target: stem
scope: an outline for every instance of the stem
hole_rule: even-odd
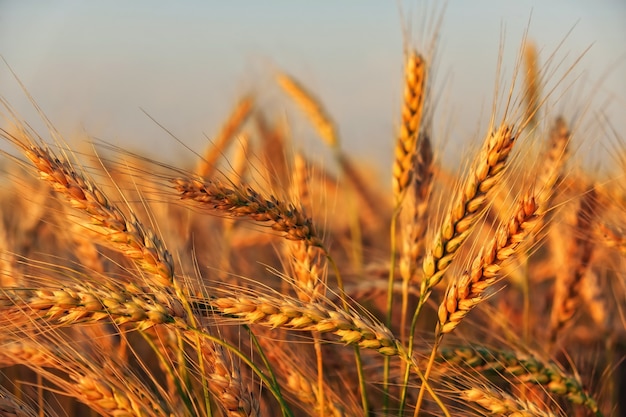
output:
[[[528,345],[530,334],[530,278],[528,272],[528,253],[524,260],[525,268],[525,272],[522,281],[523,307],[523,341]]]
[[[428,298],[429,292],[427,296],[421,292],[419,301],[413,316],[411,325],[410,330],[408,348],[408,355],[410,359],[413,355],[414,345],[415,330],[416,328],[417,320],[422,308]],[[410,367],[407,366],[403,375],[401,395],[400,394],[399,416],[403,416],[403,412],[406,402],[406,398],[410,373]],[[421,377],[421,373],[417,372],[419,373]]]
[[[317,332],[313,332],[314,344],[315,351],[317,360],[317,367],[318,379],[317,377],[318,401],[319,413],[320,417],[324,417],[325,407],[324,389],[323,366],[323,361],[321,347],[321,343],[320,334]]]
[[[138,330],[139,334],[150,347],[161,365],[165,368],[164,370],[170,377],[174,384],[179,395],[188,410],[193,411],[194,409],[193,403],[189,395],[189,389],[182,386],[181,382],[181,378],[176,378],[169,360],[163,356],[161,350],[157,347],[152,338],[147,335],[144,331]],[[212,416],[211,411],[209,397],[205,391],[204,399],[209,403],[209,407],[206,410],[208,416]],[[203,380],[203,392],[206,385]],[[201,365],[203,362],[199,357]],[[186,378],[185,382],[189,382]],[[203,371],[202,375],[204,375]]]
[[[226,341],[210,335],[196,329],[190,328],[188,331],[195,333],[206,339],[215,343],[231,351],[242,360],[245,364],[249,366],[254,373],[263,381],[280,405],[284,417],[294,417],[294,416],[281,394],[279,385],[275,383],[275,379],[273,380],[263,373],[263,371],[235,346]]]
[[[363,415],[366,416],[369,414],[369,406],[366,389],[366,384],[362,361],[359,346],[355,344],[354,348],[355,354],[355,359],[361,395],[363,411]],[[346,296],[342,277],[338,266],[332,257],[325,251],[326,256],[328,261],[335,271],[339,293],[343,309],[347,312],[349,312],[349,307],[346,300]]]
[[[387,328],[391,329],[392,319],[393,297],[393,289],[395,274],[396,252],[396,227],[398,216],[400,212],[400,205],[398,205],[394,211],[391,219],[390,228],[390,265],[388,281],[387,296],[387,305],[386,320],[385,324]],[[384,358],[383,381],[383,414],[386,414],[389,406],[389,384],[390,364],[391,358],[387,356]]]
[[[437,331],[435,342],[432,349],[428,364],[423,376],[423,383],[420,389],[418,396],[414,413],[414,417],[417,417],[423,401],[424,393],[424,387],[428,386],[427,382],[431,372],[439,345],[444,335]]]
[[[276,387],[278,391],[280,391],[280,387],[278,382],[272,369],[270,362],[266,356],[262,347],[258,341],[257,337],[255,335],[247,324],[242,325],[249,335],[251,340],[259,355],[268,372],[272,382]]]
[[[418,376],[422,382],[422,386],[426,388],[426,390],[431,396],[435,402],[439,407],[443,413],[445,417],[452,417],[447,409],[447,408],[439,397],[434,391],[428,382],[424,374],[420,370],[416,362],[411,355],[409,355],[403,350],[401,346],[398,346],[399,353],[403,361],[407,364],[406,369],[407,375],[412,368]],[[401,417],[403,414],[403,410],[405,403],[405,397],[402,402],[401,407],[398,415]],[[404,395],[406,395],[406,389],[408,382],[403,384]]]

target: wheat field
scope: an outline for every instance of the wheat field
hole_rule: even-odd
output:
[[[434,85],[433,33],[427,42],[406,42],[401,101],[398,105],[390,187],[383,186],[341,140],[339,127],[319,96],[295,76],[277,69],[273,85],[295,117],[288,120],[260,105],[262,98],[252,92],[234,98],[230,114],[204,149],[194,149],[194,157],[177,166],[98,140],[78,144],[64,137],[30,97],[46,130],[23,118],[2,98],[3,138],[0,239],[0,416],[455,416],[478,415],[533,416],[616,416],[626,414],[626,141],[602,119],[592,120],[614,145],[613,159],[601,173],[577,153],[586,139],[577,114],[559,113],[557,88],[569,85],[569,67],[559,66],[554,55],[543,56],[527,38],[520,47],[514,75],[495,96],[490,122],[480,139],[469,144],[460,168],[444,165],[439,126],[446,116]],[[309,123],[333,157],[323,162],[301,150],[290,123]]]

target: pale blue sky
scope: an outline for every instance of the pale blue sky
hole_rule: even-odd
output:
[[[278,67],[296,76],[319,95],[339,124],[344,141],[360,156],[379,161],[384,170],[390,166],[401,91],[403,33],[400,24],[408,19],[413,29],[412,38],[417,40],[424,9],[432,12],[439,3],[403,2],[404,16],[400,16],[396,1],[185,1],[32,1],[0,1],[0,52],[55,124],[69,137],[83,128],[90,134],[175,163],[175,157],[191,156],[141,112],[142,107],[192,148],[202,152],[207,141],[202,134],[214,135],[239,95],[252,88],[262,95],[264,106],[280,112],[288,101],[282,99],[272,81],[272,70]],[[436,91],[441,97],[440,124],[445,119],[451,130],[451,140],[466,140],[477,130],[478,122],[486,123],[492,99],[501,27],[506,29],[504,68],[511,70],[524,32],[530,19],[529,35],[540,48],[542,63],[573,28],[557,55],[566,62],[560,72],[590,45],[594,44],[575,71],[582,85],[574,87],[557,110],[581,113],[590,89],[597,90],[593,106],[609,116],[620,132],[626,132],[626,5],[623,0],[602,1],[562,0],[541,1],[521,0],[450,0],[444,17],[438,59],[437,80],[446,87]],[[34,116],[5,66],[0,65],[0,93],[28,118]],[[296,123],[294,132],[307,145],[317,141],[295,111],[288,110]]]

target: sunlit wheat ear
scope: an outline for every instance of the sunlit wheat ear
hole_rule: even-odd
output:
[[[321,138],[332,148],[339,148],[339,137],[335,124],[325,110],[318,99],[301,84],[292,77],[280,72],[277,76],[278,83],[281,87],[298,105],[310,120],[313,126],[317,131]]]
[[[570,139],[570,133],[566,123],[562,117],[558,117],[555,121],[550,131],[546,151],[540,156],[542,163],[536,182],[537,196],[536,200],[542,212],[547,210],[552,197],[555,192],[555,187],[562,174],[563,167],[567,159]]]
[[[366,227],[377,230],[381,222],[378,208],[381,207],[379,196],[375,193],[359,171],[352,159],[341,150],[338,131],[334,122],[320,101],[300,83],[293,78],[283,74],[278,74],[278,81],[281,86],[300,107],[326,144],[335,152],[335,156],[343,174],[348,182],[354,189],[362,203],[360,210],[360,214],[365,221]]]
[[[580,298],[581,282],[588,270],[595,247],[594,232],[598,208],[598,198],[593,186],[580,199],[576,217],[576,222],[572,231],[572,236],[567,244],[568,259],[566,265],[558,269],[555,282],[554,296],[551,315],[551,341],[554,342],[567,323],[571,321],[580,307]]]
[[[182,305],[176,300],[168,300],[166,296],[154,297],[133,286],[127,286],[125,290],[115,288],[109,291],[84,288],[76,285],[75,289],[41,290],[36,291],[22,290],[5,290],[0,297],[0,312],[7,321],[0,320],[0,327],[6,329],[10,326],[19,326],[21,321],[30,323],[37,318],[49,325],[57,325],[68,326],[80,323],[91,323],[110,320],[118,325],[132,326],[145,331],[159,324],[173,324],[179,319],[184,319],[185,315]],[[210,373],[201,377],[209,379],[209,388],[215,396],[217,401],[227,411],[229,416],[258,416],[258,403],[241,384],[241,379],[234,367],[227,359],[221,347],[212,345],[212,342],[203,341],[201,351]],[[45,362],[51,359],[51,353],[44,355],[40,352],[36,355],[24,348],[24,344],[13,343],[11,352],[14,358],[20,352],[20,358],[28,358],[29,363],[39,366],[46,366]],[[93,384],[92,378],[85,376],[77,380],[81,384]],[[189,328],[180,320],[178,327],[184,330]],[[173,309],[167,306],[163,302],[173,305]]]
[[[162,287],[168,287],[173,283],[174,271],[173,259],[159,238],[149,229],[143,226],[135,216],[131,214],[130,218],[121,212],[94,183],[86,178],[61,157],[55,155],[49,150],[36,145],[24,130],[24,136],[21,140],[2,130],[2,136],[17,146],[32,163],[37,170],[41,179],[47,181],[54,190],[65,197],[72,207],[79,210],[87,216],[90,221],[83,224],[86,228],[99,234],[108,245],[119,251],[132,260]]]
[[[288,270],[298,297],[302,302],[314,301],[321,296],[325,297],[326,269],[326,257],[324,252],[319,246],[312,246],[305,241],[301,240],[285,240],[283,244],[284,252]],[[294,163],[295,171],[292,185],[293,193],[301,203],[305,201],[310,201],[310,196],[308,183],[309,179],[308,173],[304,159],[300,154],[297,154]]]
[[[398,207],[411,182],[413,171],[413,160],[416,150],[426,92],[426,64],[422,56],[414,50],[410,50],[406,58],[405,69],[405,82],[402,112],[402,121],[396,145],[392,176],[392,186],[395,206]]]
[[[445,372],[446,366],[458,366],[464,368],[470,368],[482,373],[492,373],[509,381],[513,384],[520,383],[537,385],[543,388],[546,392],[566,399],[573,404],[584,406],[597,416],[602,416],[597,403],[583,387],[581,382],[573,376],[569,375],[554,364],[543,362],[535,357],[519,354],[514,352],[491,349],[478,346],[469,346],[454,348],[442,348],[439,352],[438,362],[443,366],[440,371]]]
[[[207,373],[201,377],[208,379],[209,389],[214,396],[216,400],[225,411],[228,417],[251,417],[260,416],[260,406],[258,400],[244,385],[239,368],[234,364],[232,359],[224,350],[221,346],[207,340],[200,341],[202,355],[206,361]]]
[[[413,181],[410,187],[404,204],[402,220],[402,243],[399,270],[404,281],[417,281],[421,274],[418,263],[423,259],[425,241],[424,237],[428,227],[427,211],[433,184],[433,155],[429,136],[423,133],[418,142],[418,151],[415,157],[413,172]]]
[[[340,384],[332,384],[332,380],[324,382],[324,410],[319,410],[319,389],[313,365],[308,363],[309,358],[304,354],[305,350],[300,346],[287,343],[277,343],[273,341],[269,343],[263,343],[267,345],[266,352],[271,358],[276,367],[275,371],[279,380],[284,381],[281,385],[285,392],[293,396],[298,405],[303,411],[304,415],[315,416],[343,417],[358,414],[360,410],[349,410],[348,399],[354,400],[352,391],[343,392],[334,390]]]
[[[471,403],[476,403],[486,410],[486,415],[493,415],[515,417],[556,417],[557,415],[549,411],[544,410],[535,403],[511,396],[502,391],[490,390],[483,388],[471,388],[460,392],[460,398]]]
[[[288,147],[289,133],[284,121],[274,120],[268,121],[266,115],[261,111],[257,111],[254,116],[255,124],[261,140],[261,157],[265,174],[268,179],[271,190],[276,191],[283,189],[288,186],[291,180],[290,175],[291,168],[288,163],[289,156]]]
[[[540,116],[539,111],[541,99],[540,97],[541,89],[541,83],[539,71],[538,54],[534,43],[529,42],[525,44],[523,55],[523,59],[525,70],[524,77],[525,85],[525,89],[523,97],[526,105],[524,120],[528,122],[532,126],[536,126]]]
[[[106,363],[96,363],[88,358],[82,357],[77,350],[46,346],[40,343],[31,342],[27,339],[22,341],[4,342],[0,354],[0,364],[17,364],[25,366],[41,375],[65,394],[73,397],[93,409],[104,415],[123,416],[155,416],[166,415],[174,411],[166,407],[164,402],[158,400],[153,392],[131,372],[120,369],[112,369],[111,364],[102,359]]]
[[[211,176],[215,171],[218,161],[223,155],[228,145],[246,121],[252,112],[255,99],[253,95],[246,95],[239,100],[217,136],[212,141],[212,146],[208,148],[204,157],[199,164],[196,171],[198,175],[205,178]]]
[[[436,235],[432,244],[424,259],[421,289],[422,294],[428,294],[440,281],[455,256],[456,252],[472,231],[476,223],[483,213],[487,200],[486,194],[497,185],[504,172],[507,160],[512,148],[515,138],[512,127],[504,125],[488,135],[482,151],[478,155],[472,168],[463,182],[457,195],[452,197],[451,203],[447,210],[442,224]]]
[[[453,280],[445,293],[444,299],[440,305],[438,315],[439,319],[438,332],[445,334],[454,330],[465,316],[484,299],[486,290],[496,281],[503,262],[516,255],[520,246],[536,227],[535,225],[542,218],[537,213],[538,207],[532,196],[525,196],[518,204],[517,209],[509,221],[499,227],[493,240],[481,249],[480,253],[474,258],[470,271]]]
[[[384,355],[399,355],[399,349],[398,343],[392,332],[381,324],[362,317],[355,313],[333,308],[325,304],[309,302],[303,303],[285,296],[277,298],[262,294],[255,293],[249,296],[245,295],[221,296],[209,299],[200,299],[195,301],[197,311],[207,314],[236,319],[241,322],[266,326],[270,328],[304,331],[313,331],[322,334],[335,334],[341,342],[350,345],[357,345],[362,348],[375,350]]]
[[[4,288],[0,293],[0,328],[14,328],[19,325],[28,326],[33,320],[38,319],[50,324],[68,326],[78,323],[114,322],[118,325],[131,324],[140,329],[146,329],[158,324],[183,322],[187,317],[182,305],[178,300],[163,294],[151,294],[132,284],[122,286],[104,282],[97,287],[87,284],[77,284],[70,286],[61,285],[54,289],[32,289]]]
[[[233,217],[244,217],[259,222],[269,222],[273,230],[283,233],[285,238],[292,240],[301,240],[312,246],[323,247],[322,241],[317,234],[312,221],[293,205],[280,200],[272,196],[266,198],[249,186],[227,186],[218,181],[207,181],[203,182],[196,179],[186,178],[178,178],[171,181],[182,199],[191,200],[208,210],[212,210],[226,214]]]

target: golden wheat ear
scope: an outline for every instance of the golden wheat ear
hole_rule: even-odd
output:
[[[250,94],[241,98],[236,104],[227,120],[226,120],[217,136],[213,139],[212,144],[206,151],[204,158],[200,162],[196,170],[197,174],[202,177],[208,178],[215,172],[218,161],[223,155],[227,147],[242,127],[253,111],[255,98]]]
[[[558,417],[552,411],[544,410],[542,406],[532,402],[512,396],[503,391],[489,389],[480,387],[482,388],[473,388],[461,391],[460,396],[461,400],[477,404],[485,410],[487,415],[538,417]]]
[[[278,83],[281,87],[297,104],[308,118],[322,139],[333,149],[340,147],[340,142],[335,123],[328,114],[319,100],[299,82],[294,78],[284,73],[279,73],[276,77]]]
[[[481,302],[487,289],[496,282],[502,263],[515,255],[522,244],[536,228],[536,223],[540,221],[541,217],[537,212],[538,206],[532,196],[526,196],[518,203],[518,207],[508,223],[504,223],[498,230],[495,237],[487,246],[482,248],[472,263],[471,270],[451,282],[439,307],[439,319],[437,332],[443,334],[448,333],[455,329],[466,315]]]
[[[420,129],[426,93],[426,80],[427,70],[424,58],[414,50],[410,50],[406,58],[405,69],[405,82],[402,112],[402,121],[396,144],[394,161],[392,173],[392,185],[395,207],[399,206],[411,182],[413,174],[413,160],[416,154],[418,137]]]
[[[538,358],[510,351],[491,349],[480,346],[465,346],[457,347],[441,348],[437,361],[445,368],[449,366],[475,370],[482,374],[497,375],[512,384],[527,384],[539,386],[547,393],[567,399],[571,404],[582,406],[597,416],[602,416],[596,401],[585,389],[577,377],[570,375],[553,363],[545,362]]]
[[[564,330],[565,326],[573,320],[575,313],[580,309],[580,289],[581,283],[590,265],[595,247],[595,243],[593,239],[594,226],[598,215],[598,196],[593,186],[580,199],[576,217],[576,222],[573,229],[573,235],[568,244],[568,261],[566,265],[558,270],[555,282],[554,296],[552,308],[550,337],[551,343],[556,342],[558,335]]]
[[[428,294],[441,281],[445,272],[454,258],[458,249],[465,241],[482,215],[487,201],[486,194],[498,184],[504,173],[507,160],[516,138],[512,127],[504,125],[488,135],[482,150],[475,160],[475,164],[462,184],[458,194],[454,197],[446,213],[445,217],[423,262],[423,275],[421,287],[421,293]]]

